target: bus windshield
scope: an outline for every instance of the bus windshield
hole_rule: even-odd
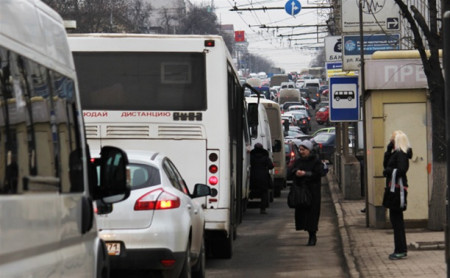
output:
[[[84,110],[148,110],[171,111],[206,111],[206,88],[205,57],[203,53],[139,52],[74,52],[74,58],[78,76],[81,101]]]

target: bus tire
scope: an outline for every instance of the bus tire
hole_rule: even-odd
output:
[[[224,237],[215,241],[214,251],[216,255],[215,257],[218,258],[225,259],[229,259],[232,257],[233,247],[233,231],[228,237],[226,236],[222,236]]]

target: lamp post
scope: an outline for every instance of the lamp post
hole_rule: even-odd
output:
[[[444,68],[445,90],[445,118],[446,132],[447,154],[447,185],[446,208],[446,213],[445,236],[445,249],[446,247],[445,257],[447,268],[447,278],[450,278],[450,231],[449,227],[450,223],[450,216],[449,195],[450,168],[448,160],[450,156],[450,149],[449,145],[450,139],[450,110],[449,112],[450,104],[450,64],[449,60],[450,42],[450,11],[446,11],[444,14],[444,52]]]
[[[359,73],[361,82],[360,87],[361,94],[360,101],[360,106],[362,111],[363,133],[363,171],[364,177],[363,181],[364,185],[364,189],[366,214],[366,227],[369,227],[369,221],[368,212],[369,208],[368,197],[367,167],[367,149],[366,122],[365,118],[366,114],[365,103],[365,74],[364,43],[363,20],[363,1],[367,0],[359,0],[359,14],[360,48],[360,71]]]

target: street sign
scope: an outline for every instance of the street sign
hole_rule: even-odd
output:
[[[339,76],[353,76],[357,75],[357,72],[355,71],[343,71],[342,66],[342,62],[326,62],[327,79],[328,81],[330,77]]]
[[[290,0],[286,2],[285,6],[285,10],[289,15],[293,16],[297,14],[301,11],[301,3],[297,0]]]
[[[329,110],[329,116],[331,122],[350,122],[359,121],[359,108],[358,77],[331,77],[330,80],[329,103],[330,103]]]
[[[400,43],[399,45],[400,34],[369,34],[363,36],[364,44],[364,56],[367,60],[375,51],[398,50]],[[361,50],[360,35],[344,35],[342,40],[343,46],[343,70],[359,70],[360,64],[360,48]]]
[[[400,29],[400,13],[398,5],[393,0],[362,0],[363,18],[363,31],[366,32],[398,32]],[[360,21],[359,16],[359,1],[351,0],[342,0],[341,12],[342,16],[342,33],[355,33],[359,32]]]

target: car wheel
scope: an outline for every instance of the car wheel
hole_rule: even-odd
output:
[[[184,264],[179,277],[182,278],[190,278],[192,274],[191,264],[190,247],[190,239],[186,248],[186,252]]]
[[[196,264],[193,268],[192,273],[192,277],[197,278],[202,278],[206,277],[205,265],[206,265],[205,245],[204,241],[203,239],[202,243],[198,260]]]

